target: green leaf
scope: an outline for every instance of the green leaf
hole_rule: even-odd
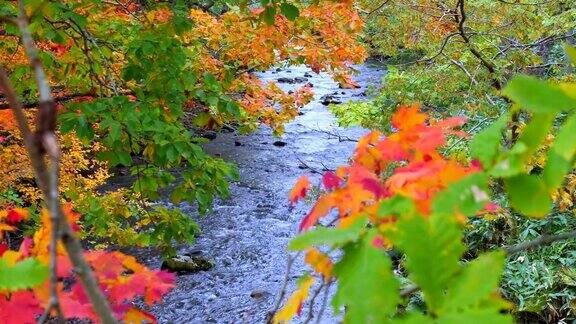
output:
[[[290,20],[294,20],[298,17],[300,13],[298,8],[295,6],[291,4],[287,3],[281,3],[280,8],[282,13],[286,18]]]
[[[485,308],[483,309],[475,309],[464,312],[455,313],[447,314],[437,319],[434,323],[443,324],[450,324],[473,323],[507,324],[513,322],[512,318],[510,314],[500,314],[499,311],[492,308]]]
[[[498,290],[498,286],[503,272],[505,260],[505,253],[501,251],[497,251],[484,254],[467,264],[463,270],[450,285],[447,291],[445,303],[442,306],[442,311],[446,313],[453,311],[463,310],[467,308],[480,307],[481,303],[485,303],[492,298],[492,294]]]
[[[506,114],[499,118],[488,127],[477,134],[474,137],[470,144],[471,148],[471,156],[474,158],[479,160],[484,168],[487,169],[491,168],[498,153],[503,130],[507,123],[508,115]]]
[[[550,131],[553,125],[554,117],[553,115],[545,114],[534,114],[530,121],[526,126],[521,134],[518,139],[518,142],[522,142],[526,147],[526,149],[523,154],[523,157],[525,161],[531,157],[533,153],[537,151],[541,143],[543,143]]]
[[[571,115],[560,129],[549,151],[546,165],[543,172],[543,176],[549,191],[556,190],[561,185],[566,174],[571,170],[574,157],[576,150],[576,143],[574,140],[574,135],[576,132],[576,115]]]
[[[273,25],[275,23],[276,9],[274,6],[267,6],[263,12],[262,11],[261,17],[265,23],[269,25]]]
[[[384,217],[392,215],[398,216],[402,214],[411,214],[416,212],[416,207],[413,202],[413,201],[405,197],[397,195],[389,199],[382,201],[378,207],[377,215],[380,217]]]
[[[473,216],[489,202],[488,177],[484,172],[479,172],[468,176],[448,186],[447,190],[438,193],[432,203],[432,209],[434,213],[452,216],[456,213],[460,213],[466,216]]]
[[[13,291],[31,288],[40,285],[48,278],[49,270],[47,266],[41,263],[36,258],[28,258],[13,265],[9,265],[7,260],[4,258],[0,258],[0,290],[6,290]]]
[[[131,166],[132,164],[132,159],[129,153],[128,152],[118,151],[120,152],[115,152],[117,157],[117,161],[121,164],[125,166]]]
[[[303,250],[312,246],[330,245],[331,246],[344,244],[356,240],[362,231],[366,228],[367,217],[361,217],[354,222],[347,228],[333,228],[319,227],[312,231],[306,232],[292,239],[287,249],[294,251]]]
[[[398,324],[419,324],[429,322],[433,322],[433,319],[430,318],[419,312],[408,312],[408,313],[401,317],[396,318],[392,319],[389,323]]]
[[[504,94],[530,112],[541,113],[554,114],[562,111],[566,111],[576,107],[576,100],[568,96],[557,86],[530,76],[518,75],[502,90]]]
[[[576,67],[576,48],[569,45],[570,44],[565,44],[564,46],[567,54],[570,59],[570,60]]]
[[[334,272],[338,279],[338,289],[333,300],[333,305],[336,310],[345,304],[346,308],[345,321],[349,323],[381,323],[387,320],[389,316],[394,314],[400,298],[399,293],[399,283],[392,272],[390,259],[383,250],[375,248],[372,243],[375,232],[365,236],[361,242],[349,244],[344,248],[344,257],[334,266]]]
[[[525,128],[515,144],[510,151],[502,155],[503,157],[494,167],[491,171],[491,175],[499,177],[508,177],[515,176],[523,172],[527,163],[537,151],[548,135],[553,125],[554,115],[537,113],[532,118]]]
[[[416,214],[408,217],[403,217],[397,222],[396,230],[390,231],[387,235],[398,249],[406,255],[406,267],[409,271],[412,280],[422,291],[429,310],[434,313],[443,303],[446,288],[453,277],[460,269],[459,262],[461,256],[465,249],[461,242],[462,232],[454,217],[446,217],[445,215],[433,214],[428,219]]]
[[[551,210],[552,202],[544,181],[535,175],[519,175],[505,180],[505,185],[512,207],[523,214],[534,217],[544,217]]]

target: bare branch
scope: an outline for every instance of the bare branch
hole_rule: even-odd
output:
[[[60,218],[58,212],[59,196],[58,183],[60,156],[55,136],[51,136],[49,141],[53,141],[53,143],[46,143],[46,145],[51,145],[55,146],[55,151],[59,154],[51,157],[51,166],[49,190],[50,200],[47,204],[48,204],[50,211],[50,218],[52,227],[49,250],[50,256],[50,296],[49,303],[45,310],[44,314],[39,318],[38,323],[45,323],[49,317],[52,310],[55,310],[58,322],[63,323],[65,322],[65,318],[59,302],[58,294],[57,247],[59,239]]]
[[[320,324],[324,313],[327,307],[330,288],[331,286],[334,281],[330,281],[327,286],[324,293],[322,302],[320,310],[317,317],[316,324]]]
[[[315,290],[309,302],[309,305],[308,314],[304,324],[310,323],[310,322],[314,316],[313,312],[314,310],[315,301],[318,296],[321,292],[326,286],[327,285],[326,281],[323,280],[319,287]]]
[[[467,17],[465,9],[465,0],[458,0],[457,6],[459,11],[459,15],[455,16],[455,20],[458,24],[459,33],[461,37],[468,46],[470,51],[476,58],[480,60],[482,64],[488,71],[492,76],[492,82],[494,87],[498,90],[502,88],[501,82],[495,77],[496,68],[494,64],[486,59],[477,49],[473,47],[468,34],[465,29],[465,24]]]
[[[554,235],[545,234],[540,236],[533,240],[506,247],[504,247],[504,251],[509,255],[515,254],[524,251],[532,250],[533,249],[559,241],[572,240],[576,238],[576,230]]]
[[[269,313],[270,317],[269,316],[268,322],[270,322],[280,307],[285,295],[286,295],[288,283],[292,267],[295,261],[301,254],[301,251],[293,255],[288,255],[287,263],[286,267],[284,280],[280,291],[274,307]]]
[[[370,16],[371,16],[382,8],[388,3],[391,1],[389,0],[385,0],[380,4],[369,12],[367,14],[366,19],[370,18]]]
[[[56,103],[61,103],[65,102],[84,97],[95,98],[101,98],[92,91],[80,93],[75,93],[64,95],[58,95],[52,94],[52,100]],[[22,103],[22,109],[34,109],[39,107],[40,101],[31,101]],[[125,90],[120,90],[116,95],[135,95],[135,91]],[[7,110],[11,108],[10,103],[8,102],[0,103],[0,110]],[[0,99],[2,99],[2,95],[0,95]]]
[[[358,142],[358,139],[351,138],[347,136],[344,136],[340,134],[335,130],[334,132],[326,131],[328,130],[317,129],[316,131],[327,134],[329,139],[335,138],[336,139],[340,142]]]

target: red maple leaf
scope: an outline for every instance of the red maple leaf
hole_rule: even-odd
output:
[[[340,183],[341,183],[341,179],[331,171],[329,171],[323,174],[323,184],[326,189],[331,190],[336,188],[339,187]]]
[[[43,313],[43,309],[33,293],[30,291],[19,291],[9,295],[11,296],[0,295],[0,323],[11,324],[19,324],[36,323],[36,317]]]
[[[9,208],[7,212],[7,217],[6,219],[8,224],[14,225],[28,218],[28,212],[26,209],[18,208]]]

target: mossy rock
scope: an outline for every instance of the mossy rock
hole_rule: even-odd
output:
[[[161,270],[167,270],[173,272],[194,272],[205,271],[209,270],[214,267],[214,262],[205,258],[197,256],[180,255],[164,260],[161,266]]]

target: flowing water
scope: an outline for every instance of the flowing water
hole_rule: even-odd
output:
[[[343,138],[358,139],[366,130],[359,128],[339,128],[335,118],[321,102],[321,97],[332,93],[344,102],[365,99],[368,85],[378,85],[385,72],[381,66],[369,62],[356,68],[360,73],[354,78],[362,87],[358,89],[342,89],[325,74],[316,74],[304,67],[292,67],[258,74],[261,80],[266,81],[307,76],[315,91],[315,100],[302,109],[303,114],[287,125],[285,134],[280,138],[273,137],[269,128],[263,127],[257,132],[247,135],[238,135],[234,133],[222,133],[204,147],[207,151],[237,164],[242,179],[231,185],[232,197],[228,200],[218,201],[212,214],[199,218],[194,206],[185,205],[179,206],[198,222],[202,229],[195,245],[181,248],[179,252],[197,254],[214,260],[216,266],[208,271],[177,276],[177,287],[165,297],[163,304],[154,308],[153,312],[161,323],[265,323],[267,314],[274,306],[278,294],[284,281],[287,256],[286,245],[297,232],[298,224],[311,206],[302,203],[290,210],[287,199],[289,191],[297,179],[304,174],[310,175],[313,181],[319,181],[320,176],[312,170],[334,169],[339,165],[345,164],[353,151],[355,143],[350,141],[342,141],[333,135],[339,134]],[[289,290],[294,286],[297,278],[304,270],[303,260],[297,260],[288,281]],[[280,83],[283,90],[294,90],[305,83],[290,84]],[[153,266],[159,266],[157,256],[149,256],[145,262]],[[328,312],[323,322],[334,322],[334,317]],[[273,144],[279,140],[287,144],[281,147]]]

